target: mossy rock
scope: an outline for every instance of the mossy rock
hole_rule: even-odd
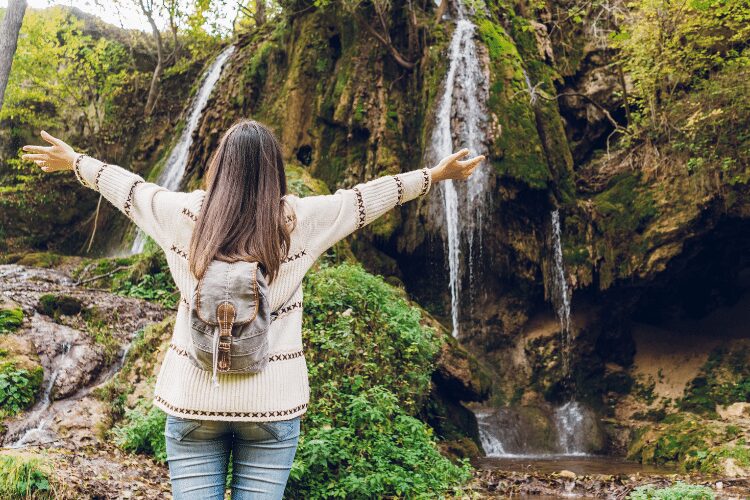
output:
[[[690,382],[682,399],[678,402],[678,406],[683,410],[695,412],[708,417],[717,418],[716,405],[728,406],[734,403],[740,403],[750,401],[750,341],[742,340],[736,342],[730,347],[723,346],[712,351],[697,377]]]
[[[71,296],[60,294],[45,294],[40,297],[36,308],[41,313],[54,318],[64,315],[71,316],[80,313],[82,309],[82,302],[77,298]]]
[[[15,263],[23,266],[34,267],[51,268],[55,267],[63,262],[63,258],[61,255],[49,252],[35,252],[31,253],[28,253],[19,258]]]
[[[20,306],[14,302],[7,299],[0,298],[0,334],[12,332],[20,328],[23,322],[23,312]]]
[[[298,196],[303,197],[313,195],[329,194],[330,191],[324,182],[314,177],[302,166],[294,162],[288,162],[285,167],[287,185],[289,192]]]
[[[651,424],[637,432],[629,447],[628,458],[651,464],[675,463],[685,471],[698,470],[704,472],[720,472],[728,459],[732,466],[750,468],[750,459],[743,431],[736,426],[720,421],[705,419],[697,415],[685,412],[668,416],[658,424]]]

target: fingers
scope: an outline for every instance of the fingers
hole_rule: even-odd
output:
[[[42,153],[49,152],[52,148],[53,147],[43,146],[30,145],[26,145],[21,148],[25,151]]]
[[[64,149],[68,146],[66,143],[60,139],[54,137],[42,129],[40,136],[46,141],[54,146],[60,147]]]
[[[42,170],[46,172],[50,171],[51,167],[47,165],[45,161],[41,160],[36,160],[35,162]]]
[[[485,159],[485,155],[480,155],[478,156],[473,158],[469,160],[461,161],[456,162],[461,166],[464,167],[473,166],[478,164]]]
[[[457,160],[464,157],[469,154],[469,150],[466,148],[464,148],[450,156],[450,160],[453,161]]]
[[[476,157],[469,160],[463,161],[459,161],[458,163],[462,168],[463,170],[461,175],[461,179],[468,179],[471,175],[476,167],[485,159],[484,155],[480,155]]]
[[[22,159],[31,161],[44,160],[42,161],[47,160],[49,159],[49,155],[45,153],[41,154],[26,154],[22,155]]]

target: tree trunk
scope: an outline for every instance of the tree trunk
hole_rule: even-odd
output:
[[[13,59],[17,46],[18,37],[27,5],[26,0],[10,0],[4,18],[0,24],[0,110],[2,109],[5,90],[8,82]]]
[[[153,74],[145,109],[145,115],[149,117],[152,113],[156,103],[156,99],[159,91],[160,82],[163,71],[164,61],[164,49],[161,35],[151,14],[147,14],[148,21],[151,26],[153,35],[155,39],[157,47],[157,64]]]
[[[259,27],[263,26],[266,22],[266,9],[265,0],[256,0],[256,7],[255,18],[256,26]]]

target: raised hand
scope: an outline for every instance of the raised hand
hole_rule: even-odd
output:
[[[469,149],[463,149],[442,159],[439,164],[431,169],[432,178],[433,182],[437,182],[450,179],[461,180],[469,179],[468,178],[476,167],[486,158],[483,154],[470,159],[464,160],[459,159],[466,157],[469,153]]]
[[[73,148],[61,140],[52,136],[45,131],[41,131],[41,138],[52,146],[44,146],[26,145],[22,149],[31,153],[22,155],[22,159],[35,162],[44,172],[53,172],[67,170],[72,170],[76,154]]]

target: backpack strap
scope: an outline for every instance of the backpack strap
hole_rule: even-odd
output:
[[[271,320],[275,319],[283,309],[289,305],[291,301],[294,297],[299,289],[302,285],[301,280],[300,283],[294,291],[286,301],[278,308],[270,313]],[[180,294],[180,301],[184,303],[188,308],[191,302],[187,299],[186,299],[184,295]]]

